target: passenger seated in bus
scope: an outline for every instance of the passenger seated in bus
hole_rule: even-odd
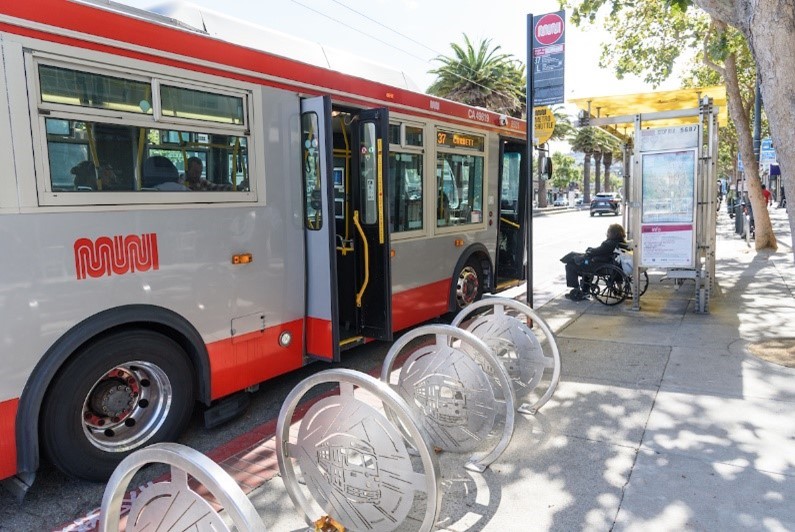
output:
[[[588,299],[587,291],[583,290],[580,279],[582,275],[594,271],[602,264],[613,262],[616,249],[628,249],[625,230],[621,224],[614,223],[608,227],[605,240],[596,248],[587,248],[585,253],[570,252],[561,259],[565,264],[567,286],[573,288],[565,297],[574,301]]]
[[[70,170],[71,174],[75,175],[74,182],[75,191],[93,191],[97,190],[97,178],[94,163],[87,160],[79,163]]]
[[[142,172],[142,177],[143,187],[159,191],[186,191],[189,189],[179,183],[179,173],[175,165],[167,157],[157,155],[147,158],[144,162]]]
[[[232,190],[232,185],[228,183],[218,184],[220,183],[214,183],[202,178],[203,164],[202,160],[198,157],[193,156],[187,159],[187,168],[184,177],[184,184],[189,190],[198,191],[228,191]]]

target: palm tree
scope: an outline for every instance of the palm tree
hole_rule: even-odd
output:
[[[577,129],[570,141],[573,150],[577,152],[581,152],[585,154],[583,173],[583,202],[586,204],[590,202],[590,162],[591,156],[597,146],[596,132],[596,128],[588,126]]]
[[[516,117],[521,117],[524,111],[526,83],[523,64],[511,55],[499,52],[500,46],[491,47],[491,39],[485,39],[474,45],[464,33],[464,46],[452,42],[453,57],[439,56],[433,59],[443,64],[439,68],[429,71],[438,77],[427,90],[428,94],[446,98],[470,105],[478,106]]]
[[[601,192],[601,168],[603,153],[603,147],[599,141],[599,142],[595,148],[593,154],[595,169],[595,179],[594,177],[595,185],[595,194]]]

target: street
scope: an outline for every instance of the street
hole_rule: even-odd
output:
[[[6,490],[0,490],[0,530],[46,530],[67,524],[100,506],[104,485],[70,479],[48,465],[42,465],[37,474],[36,482],[21,505]],[[590,246],[596,246],[603,240],[608,224],[622,221],[621,217],[607,216],[590,217],[587,209],[559,211],[534,217],[533,221],[534,233],[534,307],[538,308],[552,298],[566,290],[563,264],[558,260],[567,252],[573,250],[581,251]],[[251,403],[245,414],[230,422],[210,430],[203,428],[201,409],[197,408],[190,426],[179,442],[206,453],[275,418],[284,399],[297,383],[312,373],[327,366],[318,363],[265,383],[258,391],[251,394]],[[390,344],[375,342],[344,352],[340,366],[369,372],[379,366]],[[133,479],[131,486],[140,485],[163,474],[164,469],[148,468]]]

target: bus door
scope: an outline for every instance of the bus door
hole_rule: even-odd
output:
[[[330,98],[326,96],[302,100],[301,106],[301,123],[302,173],[304,184],[306,268],[306,350],[308,355],[335,361],[339,361],[339,325],[337,319],[338,311],[335,242],[334,189],[332,185],[332,137],[330,128],[331,110]]]
[[[340,318],[343,338],[360,336],[384,340],[392,340],[390,249],[387,194],[388,150],[388,109],[371,109],[346,113],[339,117],[341,126],[335,125],[335,171],[345,174],[344,204],[338,210],[338,231],[346,235],[337,239],[343,246],[338,247]]]
[[[523,176],[527,174],[526,146],[524,142],[503,139],[500,143],[499,186],[499,222],[496,270],[499,284],[525,279],[525,269],[524,265],[527,198],[527,183]]]

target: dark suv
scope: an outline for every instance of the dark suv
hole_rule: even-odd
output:
[[[600,192],[595,195],[590,204],[590,215],[593,216],[597,213],[599,214],[610,213],[618,216],[621,212],[621,197],[618,193],[608,192]]]

